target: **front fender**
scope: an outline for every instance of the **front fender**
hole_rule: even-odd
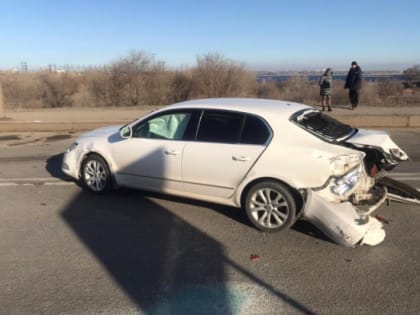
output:
[[[89,142],[80,148],[81,152],[78,153],[79,157],[78,161],[77,162],[77,178],[80,178],[81,174],[80,173],[82,164],[86,157],[92,154],[96,154],[102,157],[107,163],[111,173],[112,175],[114,172],[114,164],[112,159],[109,153],[106,152],[106,150],[102,150],[101,147],[92,142]]]

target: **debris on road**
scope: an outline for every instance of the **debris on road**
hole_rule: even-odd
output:
[[[250,260],[253,261],[255,261],[259,259],[261,257],[259,255],[255,254],[251,254],[250,256]]]
[[[390,221],[391,222],[393,221],[389,220],[386,219],[380,215],[376,215],[375,218],[381,222],[385,224],[390,225]]]

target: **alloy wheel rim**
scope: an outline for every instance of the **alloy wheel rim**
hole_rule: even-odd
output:
[[[84,178],[87,185],[93,190],[97,192],[101,191],[105,188],[107,180],[107,173],[105,168],[102,164],[97,161],[93,160],[92,160],[88,162],[87,163],[84,170]]]
[[[289,215],[290,210],[289,205],[282,193],[277,190],[270,188],[263,188],[256,191],[252,196],[250,202],[250,208],[251,214],[255,221],[263,227],[272,229],[277,228],[285,224]]]

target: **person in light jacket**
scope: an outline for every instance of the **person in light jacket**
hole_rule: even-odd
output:
[[[331,106],[332,83],[332,77],[333,73],[331,68],[327,68],[324,73],[319,80],[320,92],[320,102],[322,106],[322,111],[326,110],[325,109],[325,105],[326,107],[327,105],[328,111],[332,111]]]
[[[362,71],[356,61],[353,61],[350,69],[347,76],[345,85],[344,89],[349,89],[349,97],[351,105],[351,109],[353,109],[357,107],[359,102],[359,92],[361,88],[362,82]]]

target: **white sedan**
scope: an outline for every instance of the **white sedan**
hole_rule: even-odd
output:
[[[225,98],[188,101],[165,107],[126,125],[99,129],[83,135],[67,149],[63,161],[62,169],[65,173],[82,182],[87,189],[97,193],[104,193],[115,187],[129,187],[198,199],[243,208],[251,221],[258,229],[268,232],[289,228],[299,218],[309,220],[335,241],[346,246],[354,246],[364,244],[375,245],[384,240],[385,233],[381,222],[370,214],[389,197],[388,187],[400,192],[403,199],[417,198],[396,183],[384,177],[384,172],[391,169],[399,162],[408,159],[407,154],[400,149],[385,132],[355,129],[332,118],[307,105],[274,100]]]

